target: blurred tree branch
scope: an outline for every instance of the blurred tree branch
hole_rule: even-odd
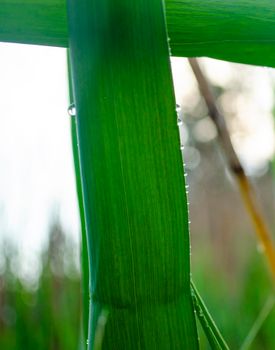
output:
[[[226,125],[225,119],[218,108],[209,83],[200,67],[198,60],[195,58],[188,58],[189,62],[195,76],[202,96],[207,106],[209,114],[217,129],[219,140],[224,150],[225,157],[231,170],[235,176],[238,183],[241,195],[246,209],[250,217],[258,237],[268,261],[271,269],[274,282],[275,276],[275,249],[272,240],[272,236],[265,222],[263,215],[260,210],[255,195],[254,190],[235,151],[231,141],[230,135]]]

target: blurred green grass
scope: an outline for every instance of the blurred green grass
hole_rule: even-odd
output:
[[[0,273],[0,349],[22,350],[41,349],[63,349],[74,350],[78,348],[80,325],[80,277],[76,262],[73,256],[73,247],[57,221],[51,225],[47,247],[40,258],[42,265],[41,273],[35,285],[31,286],[23,282],[11,267],[17,255],[17,249],[9,243],[2,244],[1,249],[5,267]]]
[[[31,287],[26,283],[24,283],[11,267],[18,250],[10,244],[2,244],[1,251],[5,261],[0,277],[0,349],[29,350],[33,349],[66,350],[79,348],[81,311],[80,273],[73,252],[75,248],[64,232],[59,223],[55,222],[51,225],[48,244],[41,257],[42,269],[36,284]],[[270,278],[261,255],[256,252],[250,256],[240,276],[232,280],[230,276],[221,269],[217,272],[214,248],[204,243],[204,250],[214,254],[197,254],[193,266],[193,277],[212,315],[232,349],[238,349],[250,329],[271,291],[270,284]],[[273,311],[268,317],[252,345],[251,350],[275,349],[274,331],[275,327],[275,312]],[[201,349],[206,350],[210,349],[202,330],[199,327]]]
[[[200,258],[202,267],[197,268],[193,265],[193,277],[211,314],[231,349],[239,349],[264,305],[272,292],[270,277],[263,259],[256,251],[250,258],[244,271],[243,269],[242,278],[235,277],[235,281],[230,279],[226,273],[213,273],[213,271],[217,271],[214,266],[215,263],[211,257],[204,257]],[[266,319],[250,348],[252,350],[265,350],[275,349],[275,338],[274,334],[275,326],[275,311],[273,306],[273,309]],[[208,350],[210,348],[201,328],[199,326],[200,345],[202,350]]]

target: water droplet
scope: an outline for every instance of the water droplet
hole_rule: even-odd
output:
[[[68,113],[71,117],[75,117],[76,115],[76,108],[74,103],[72,103],[68,108]]]
[[[179,127],[183,125],[183,122],[181,116],[181,106],[178,104],[176,104],[177,121],[177,124]]]
[[[184,173],[184,176],[187,177],[187,173]]]
[[[185,150],[184,149],[184,145],[181,145],[180,148],[181,151]]]

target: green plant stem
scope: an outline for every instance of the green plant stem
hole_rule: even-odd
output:
[[[197,333],[190,288],[190,248],[188,226],[187,201],[184,186],[184,180],[171,71],[162,0],[134,0],[129,3],[124,0],[82,0],[77,2],[72,0],[68,2],[70,50],[74,94],[77,112],[77,132],[79,143],[82,185],[84,197],[85,214],[90,262],[91,298],[91,308],[89,324],[89,349],[93,349],[98,320],[104,308],[109,309],[109,316],[106,324],[102,348],[109,349],[165,350],[179,347],[185,349],[194,350],[198,349]]]
[[[82,300],[82,320],[81,324],[83,336],[82,344],[86,344],[88,337],[88,329],[89,307],[89,266],[88,253],[86,231],[85,223],[84,206],[82,190],[81,182],[81,178],[79,157],[78,142],[77,135],[76,116],[71,116],[71,135],[74,165],[75,172],[76,186],[78,201],[80,222],[81,238],[81,250],[80,254],[81,258],[81,278]],[[69,95],[70,105],[74,104],[72,85],[70,70],[70,62],[68,56],[68,62],[69,72],[68,76],[69,82]]]
[[[259,314],[250,331],[244,341],[240,349],[241,350],[248,350],[251,346],[257,335],[262,326],[274,307],[275,301],[275,297],[273,293],[267,300]]]
[[[191,283],[191,287],[194,305],[196,311],[196,315],[199,320],[207,338],[212,350],[229,350],[229,348],[222,336],[214,321],[206,307],[192,280]]]
[[[88,337],[88,329],[89,307],[89,269],[88,254],[86,233],[84,213],[83,199],[81,186],[80,179],[80,172],[78,154],[77,140],[76,129],[76,118],[72,117],[71,124],[71,132],[73,145],[73,149],[75,169],[77,188],[80,218],[81,228],[81,272],[82,304],[82,324],[83,330],[84,344],[86,344]]]

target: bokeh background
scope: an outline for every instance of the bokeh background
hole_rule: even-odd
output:
[[[190,213],[191,221],[190,227],[192,246],[192,269],[193,277],[210,311],[231,349],[239,349],[251,328],[272,294],[272,284],[262,247],[257,240],[255,232],[244,206],[236,183],[227,166],[223,151],[218,142],[216,129],[208,115],[207,108],[200,96],[196,82],[186,60],[180,59],[172,59],[177,100],[181,107],[181,118],[184,122],[180,127],[181,141],[184,146],[183,152],[189,190]],[[203,58],[200,62],[211,85],[218,104],[225,117],[232,141],[246,172],[254,186],[259,204],[267,224],[274,235],[274,194],[274,139],[274,100],[275,76],[272,69],[236,64]],[[275,315],[274,308],[268,315],[250,349],[275,349]],[[202,348],[208,350],[208,345],[202,333],[200,333]]]
[[[80,271],[79,254],[80,230],[70,138],[70,117],[67,112],[68,102],[66,51],[62,49],[21,45],[0,44],[0,263],[0,349],[77,349],[79,344],[81,303]],[[190,225],[192,248],[192,276],[212,315],[232,349],[238,349],[257,318],[272,290],[270,277],[263,253],[241,200],[237,187],[224,159],[222,150],[217,141],[217,133],[198,91],[197,85],[186,59],[171,58],[177,103],[180,107],[179,114],[183,122],[179,127],[189,190]],[[257,192],[258,199],[268,225],[274,233],[275,190],[274,137],[275,75],[272,69],[241,65],[203,58],[201,63],[210,81],[218,103],[225,116],[236,150]],[[267,317],[250,349],[275,349],[275,315],[273,310]],[[200,331],[202,349],[209,349],[206,339]]]

